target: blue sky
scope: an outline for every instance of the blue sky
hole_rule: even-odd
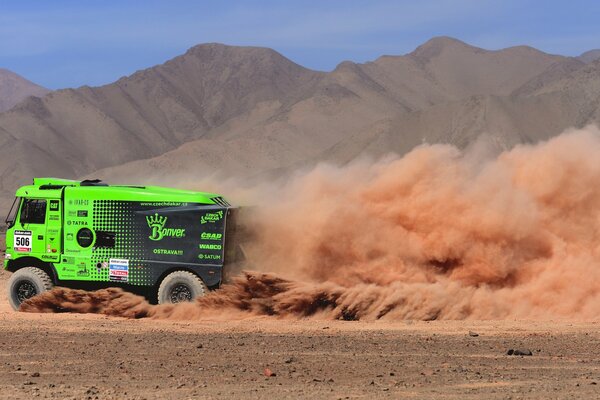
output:
[[[271,47],[299,64],[318,70],[330,70],[343,60],[362,62],[372,60],[383,54],[404,55],[433,36],[448,35],[484,48],[495,49],[516,45],[527,44],[550,53],[576,55],[593,48],[600,48],[600,1],[465,0],[359,1],[287,1],[283,0],[231,1],[172,0],[168,1],[22,0],[0,0],[0,66],[14,71],[37,83],[52,89],[105,84],[144,68],[161,63],[184,52],[195,44],[210,42]]]

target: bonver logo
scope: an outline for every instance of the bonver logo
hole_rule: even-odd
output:
[[[166,237],[175,237],[180,238],[185,236],[185,229],[177,228],[166,228],[164,227],[167,221],[167,217],[159,216],[157,212],[153,215],[147,216],[146,218],[148,225],[151,229],[151,234],[148,238],[154,241],[158,241]]]

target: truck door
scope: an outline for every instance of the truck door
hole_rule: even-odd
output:
[[[14,231],[14,250],[19,253],[30,255],[46,261],[53,262],[59,261],[62,241],[61,232],[62,221],[61,216],[61,203],[59,199],[24,199]]]
[[[46,254],[46,229],[47,203],[47,199],[23,199],[19,217],[15,224],[14,235],[14,251],[21,255],[30,255],[41,259],[41,256]]]

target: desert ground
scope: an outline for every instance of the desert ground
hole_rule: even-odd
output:
[[[5,299],[5,286],[9,273],[0,273],[1,296],[0,311],[0,398],[123,399],[252,398],[321,398],[342,399],[365,398],[441,398],[445,399],[600,398],[600,336],[598,323],[553,321],[439,321],[357,322],[312,320],[284,320],[262,317],[228,321],[182,321],[132,320],[95,315],[65,314],[35,314],[12,312]],[[509,349],[530,350],[531,356],[506,355]]]

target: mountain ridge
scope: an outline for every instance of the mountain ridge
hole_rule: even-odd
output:
[[[600,49],[595,49],[584,52],[576,58],[587,64],[598,60],[600,59]]]
[[[186,175],[259,176],[275,171],[290,171],[300,165],[308,166],[320,161],[344,163],[364,153],[376,157],[391,152],[402,154],[424,141],[450,143],[464,147],[484,133],[500,147],[547,138],[565,128],[598,121],[594,90],[585,90],[584,84],[594,89],[600,75],[593,62],[587,64],[579,59],[548,54],[526,46],[495,50],[485,50],[448,37],[436,37],[407,54],[398,56],[385,55],[366,63],[343,62],[330,72],[314,71],[303,67],[268,48],[229,46],[214,43],[197,45],[165,63],[136,72],[109,85],[54,91],[42,98],[30,98],[0,116],[0,189],[5,195],[34,176],[49,174],[73,178],[101,174],[116,181],[151,181],[154,174]],[[15,163],[26,166],[17,171],[12,167]]]
[[[6,111],[13,107],[28,97],[31,96],[41,97],[50,92],[51,91],[28,80],[14,72],[0,67],[0,112]]]

